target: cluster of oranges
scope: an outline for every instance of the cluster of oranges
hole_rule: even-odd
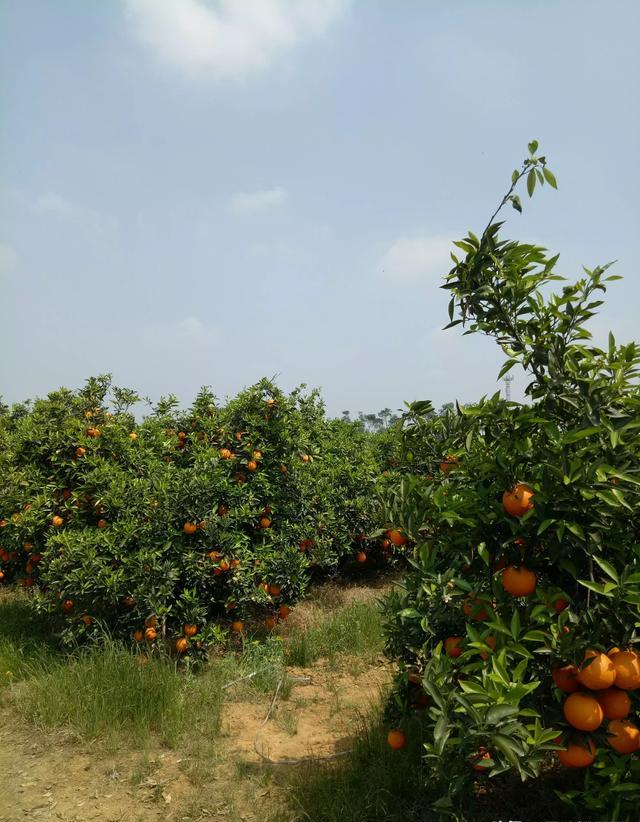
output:
[[[569,664],[555,666],[552,670],[552,678],[559,690],[568,695],[563,702],[564,717],[570,726],[578,731],[589,733],[597,731],[607,719],[607,742],[617,753],[630,754],[640,751],[640,729],[629,718],[632,708],[629,692],[640,689],[640,654],[633,650],[622,650],[614,648],[607,653],[590,650],[586,652],[584,660],[580,667]],[[587,767],[595,760],[596,748],[593,738],[588,738],[585,745],[570,742],[563,751],[558,751],[558,759],[568,767]]]

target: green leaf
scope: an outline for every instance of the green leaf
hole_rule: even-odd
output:
[[[617,584],[619,584],[619,578],[617,573],[615,569],[608,561],[596,554],[592,555],[594,560],[605,573]]]
[[[490,707],[486,715],[486,721],[487,725],[496,725],[500,723],[508,717],[512,717],[517,716],[519,709],[515,706],[508,704],[498,704]]]
[[[520,199],[517,195],[512,195],[510,198],[513,208],[520,213],[522,213],[522,207]]]
[[[531,155],[534,155],[538,149],[539,143],[537,140],[534,140],[528,143],[528,149]]]
[[[553,173],[545,166],[543,169],[544,178],[549,184],[552,188],[557,189],[557,182],[555,177]]]
[[[536,177],[535,170],[531,169],[527,176],[527,191],[530,197],[533,195],[535,188],[537,179]]]

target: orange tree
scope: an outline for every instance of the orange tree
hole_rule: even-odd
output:
[[[106,626],[112,634],[145,642],[182,638],[177,651],[195,656],[221,635],[220,626],[233,624],[241,632],[247,619],[274,625],[303,594],[313,571],[326,573],[354,560],[374,522],[371,496],[384,457],[378,439],[350,423],[326,419],[318,393],[298,389],[287,395],[266,379],[222,405],[204,388],[188,411],[180,411],[175,396],[162,399],[139,425],[130,410],[139,397],[130,390],[111,388],[109,377],[91,378],[79,393],[62,389],[39,401],[0,412],[0,567],[3,581],[34,588],[34,597],[67,642],[98,633]],[[364,542],[375,551],[376,542]]]
[[[386,494],[387,523],[403,528],[415,547],[405,589],[386,600],[388,652],[403,663],[390,714],[409,706],[421,709],[430,784],[440,792],[433,808],[444,817],[465,818],[461,809],[470,781],[516,771],[523,780],[536,778],[544,761],[579,769],[567,782],[562,798],[580,810],[600,811],[608,818],[636,820],[640,793],[640,756],[637,748],[640,699],[640,533],[638,500],[640,445],[639,351],[636,344],[618,345],[610,334],[606,348],[596,347],[586,326],[608,284],[607,266],[598,267],[554,294],[548,286],[562,279],[556,272],[557,259],[540,247],[500,238],[499,211],[509,204],[521,210],[516,186],[524,180],[530,196],[544,181],[555,188],[555,179],[535,143],[480,238],[471,233],[455,245],[459,251],[443,287],[450,292],[449,325],[493,337],[508,357],[499,375],[518,365],[529,375],[525,403],[505,402],[499,394],[435,419],[430,403],[414,403],[404,416],[405,448],[420,456],[421,467]]]

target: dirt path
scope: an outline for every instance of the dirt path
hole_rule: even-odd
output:
[[[258,695],[242,686],[229,688],[220,735],[212,740],[193,738],[185,748],[109,749],[102,743],[78,743],[62,733],[42,732],[25,723],[6,699],[0,710],[0,822],[27,820],[55,820],[59,822],[151,822],[155,820],[195,822],[202,820],[265,820],[264,802],[277,805],[279,789],[269,766],[256,751],[256,742],[263,756],[276,760],[329,755],[349,749],[360,717],[379,703],[382,691],[391,679],[391,667],[382,657],[365,663],[361,658],[340,658],[332,663],[322,659],[307,669],[289,669],[289,675],[306,679],[294,683],[289,692],[279,696],[267,725],[261,727],[273,694]],[[346,591],[325,589],[323,598],[336,597],[336,606],[350,600],[376,596],[380,592],[357,588]],[[296,618],[304,623],[313,622],[316,605],[312,602],[300,606]]]

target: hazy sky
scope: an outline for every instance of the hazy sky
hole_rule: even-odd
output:
[[[600,337],[609,326],[621,340],[639,336],[640,287],[636,271],[639,206],[640,100],[640,3],[635,0],[421,0],[0,0],[0,394],[9,402],[81,384],[87,376],[110,371],[117,383],[155,397],[174,391],[186,404],[204,383],[223,398],[266,374],[288,389],[301,382],[321,388],[330,413],[400,407],[405,400],[470,401],[495,390],[501,353],[490,341],[439,330],[446,322],[446,293],[437,287],[448,268],[450,240],[483,227],[532,138],[538,138],[560,183],[558,193],[546,188],[519,215],[509,214],[508,233],[561,252],[560,272],[573,277],[581,268],[614,259],[625,279],[613,286],[606,309],[593,327]],[[518,397],[525,380],[515,373],[514,396]]]

